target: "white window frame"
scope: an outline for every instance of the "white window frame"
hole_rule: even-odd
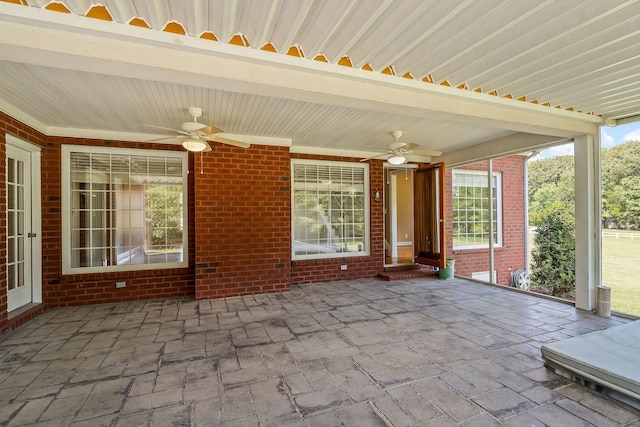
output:
[[[495,197],[497,206],[496,213],[496,219],[497,229],[495,230],[496,234],[496,242],[494,242],[494,247],[501,247],[503,243],[502,229],[503,227],[502,202],[502,173],[498,171],[492,172],[492,174],[496,181]],[[483,171],[463,169],[452,169],[452,210],[453,208],[453,200],[454,196],[453,191],[453,183],[456,174],[477,175],[482,175],[486,177],[489,173],[487,171]],[[489,249],[489,242],[485,244],[469,245],[454,245],[452,250],[479,249]]]
[[[62,206],[62,274],[83,274],[109,272],[151,270],[188,267],[188,235],[189,231],[188,220],[188,157],[186,152],[135,149],[131,148],[103,147],[93,146],[62,145],[62,180],[61,184]],[[118,154],[149,157],[160,157],[180,159],[182,164],[182,207],[183,223],[182,238],[183,246],[182,261],[178,262],[116,265],[107,266],[71,267],[72,257],[71,253],[72,229],[71,159],[71,153],[79,153],[91,153]]]
[[[370,256],[370,187],[369,165],[365,163],[330,161],[302,159],[291,159],[291,244],[292,260],[326,259],[337,258]],[[295,228],[295,190],[297,184],[295,180],[294,169],[296,165],[333,166],[363,169],[364,180],[363,184],[364,188],[363,214],[364,220],[363,226],[364,234],[364,246],[361,251],[351,252],[337,252],[296,255],[295,250],[296,241]]]

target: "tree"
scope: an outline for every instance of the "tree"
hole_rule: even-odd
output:
[[[636,175],[628,176],[622,179],[620,185],[616,187],[616,192],[620,194],[621,200],[622,210],[619,214],[619,219],[627,225],[633,228],[638,228],[640,225],[640,176]]]
[[[533,242],[531,273],[532,282],[555,296],[564,297],[575,292],[575,220],[573,212],[568,210],[566,206],[558,201],[544,208],[534,225],[537,227]]]
[[[632,141],[611,148],[602,150],[601,164],[602,190],[602,217],[604,221],[615,224],[619,227],[640,227],[640,212],[633,207],[634,203],[640,196],[640,188],[637,184],[637,179],[640,175],[640,142]]]
[[[164,248],[170,248],[182,243],[182,187],[173,185],[153,185],[148,188],[146,195],[148,233],[151,241],[149,242],[152,246],[156,246]]]
[[[566,155],[531,161],[528,164],[528,190],[530,203],[533,195],[545,185],[548,184],[560,185],[561,181],[571,180],[573,183],[574,171],[574,156]]]
[[[640,141],[632,141],[609,148],[603,149],[601,159],[602,164],[601,169],[601,173],[603,184],[609,188],[620,184],[625,177],[632,176],[640,176]]]

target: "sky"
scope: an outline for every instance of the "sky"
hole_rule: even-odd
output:
[[[622,144],[629,141],[640,141],[640,122],[637,122],[613,127],[601,127],[601,146],[604,148],[610,148],[614,146]],[[573,155],[573,143],[553,147],[543,150],[535,159],[548,158],[563,155]]]

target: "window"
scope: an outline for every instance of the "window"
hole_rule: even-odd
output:
[[[63,266],[63,274],[178,267],[187,266],[187,207],[186,203],[187,187],[187,157],[186,153],[64,145],[62,150]]]
[[[489,244],[489,211],[487,178],[489,174],[485,171],[452,170],[453,245],[453,249],[488,248]],[[493,191],[492,207],[493,211],[493,233],[494,243],[497,247],[502,245],[502,222],[500,173],[493,173],[492,181]]]
[[[294,159],[292,163],[292,259],[309,259],[369,255],[369,174],[368,165],[344,162],[311,161]]]

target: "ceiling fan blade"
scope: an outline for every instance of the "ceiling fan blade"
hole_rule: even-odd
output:
[[[224,132],[223,130],[217,127],[213,126],[207,126],[204,128],[197,131],[203,135],[209,136],[215,134]]]
[[[214,136],[208,136],[203,138],[203,139],[233,146],[241,148],[248,148],[252,145],[251,144],[244,142],[226,138],[218,136],[212,135]]]
[[[412,154],[417,155],[430,156],[434,156],[434,157],[443,155],[441,151],[427,150],[412,150]]]
[[[182,130],[175,129],[171,128],[156,126],[154,125],[144,124],[144,126],[160,129],[167,130],[179,133],[185,135],[189,135],[189,133]]]
[[[206,143],[206,148],[201,152],[208,152],[212,151],[212,149],[210,145],[207,141],[205,141]]]
[[[403,147],[406,151],[407,150],[411,151],[420,147],[422,146],[420,144],[412,143],[408,143],[407,145]]]
[[[366,158],[360,160],[360,162],[364,162],[370,160],[375,159],[386,156],[389,156],[389,153],[387,152],[380,154]]]

